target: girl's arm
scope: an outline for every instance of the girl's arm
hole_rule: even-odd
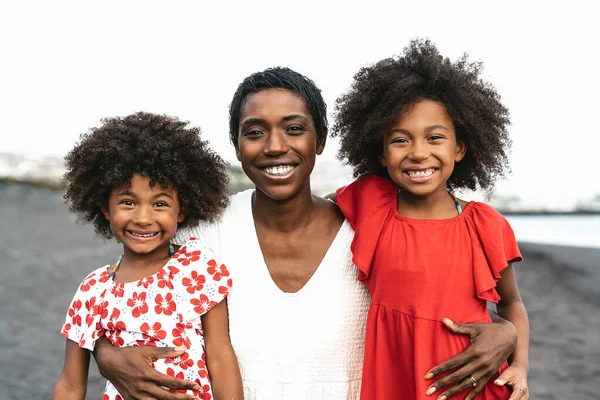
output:
[[[201,317],[204,333],[206,352],[206,360],[209,373],[212,384],[213,393],[216,400],[239,400],[243,399],[243,392],[240,372],[236,356],[232,347],[229,336],[229,329],[226,299],[219,303],[212,309]]]
[[[66,341],[65,358],[62,372],[57,381],[54,388],[51,399],[54,400],[84,400],[86,395],[88,374],[89,368],[90,352],[86,349],[79,347],[78,343],[72,341],[68,339]]]
[[[520,295],[513,266],[511,264],[501,272],[501,279],[498,283],[496,288],[501,299],[497,306],[497,311],[500,316],[513,323],[516,328],[518,336],[517,344],[514,352],[509,359],[509,368],[503,372],[501,376],[496,380],[496,384],[500,385],[509,384],[513,389],[513,393],[510,399],[525,399],[529,398],[527,382],[527,377],[529,366],[528,351],[529,353],[529,337],[530,333],[528,316]]]

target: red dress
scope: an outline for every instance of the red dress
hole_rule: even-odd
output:
[[[425,395],[426,390],[433,381],[425,381],[424,376],[429,369],[464,350],[469,344],[469,337],[450,333],[441,322],[444,316],[460,323],[491,321],[487,309],[487,301],[496,302],[500,299],[495,289],[500,273],[510,262],[522,260],[513,232],[508,222],[495,210],[483,203],[470,202],[457,217],[441,220],[417,220],[401,216],[397,211],[397,187],[391,180],[370,176],[337,190],[337,203],[355,230],[355,236],[351,247],[355,264],[359,269],[359,279],[365,282],[373,299],[368,313],[361,399],[435,399],[442,391],[430,396]],[[509,399],[509,388],[493,385],[494,376],[477,399]],[[466,393],[451,398],[464,399]]]

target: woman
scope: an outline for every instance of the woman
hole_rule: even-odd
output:
[[[234,195],[220,223],[192,229],[179,235],[180,242],[190,236],[197,236],[219,253],[235,279],[235,286],[228,299],[231,340],[240,364],[246,399],[357,399],[359,395],[366,315],[369,299],[364,285],[356,279],[357,271],[351,262],[350,244],[354,233],[334,204],[311,194],[310,177],[316,158],[324,149],[327,133],[326,107],[319,90],[311,80],[286,68],[273,68],[249,76],[239,86],[230,107],[230,137],[243,168],[257,188]],[[471,336],[472,345],[464,352],[431,370],[433,377],[452,368],[456,371],[434,383],[439,388],[452,384],[450,395],[472,388],[470,375],[480,384],[471,391],[472,397],[512,351],[516,338],[514,327],[504,320],[494,324],[450,325],[450,330]],[[127,398],[187,399],[186,395],[169,393],[160,387],[192,388],[194,384],[162,375],[151,368],[152,358],[172,357],[179,354],[172,349],[115,349],[104,339],[97,343],[95,356],[100,370]]]

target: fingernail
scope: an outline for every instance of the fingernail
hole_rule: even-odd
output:
[[[497,385],[501,386],[502,384],[503,386],[503,381],[500,379],[496,379],[494,383]]]
[[[444,395],[443,395],[436,400],[447,400],[447,397]]]
[[[184,351],[186,348],[183,346],[178,346],[174,348],[174,351]]]
[[[453,323],[453,321],[448,318],[444,318],[444,321],[447,323]]]
[[[427,389],[426,394],[427,395],[429,396],[430,395],[436,392],[437,388],[435,387],[431,387]]]
[[[425,375],[424,379],[427,380],[432,379],[434,377],[432,373],[429,373]]]

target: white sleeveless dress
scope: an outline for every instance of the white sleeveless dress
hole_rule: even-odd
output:
[[[366,317],[370,300],[365,284],[357,280],[357,268],[352,264],[350,247],[354,232],[345,220],[318,268],[304,287],[295,293],[283,293],[273,281],[265,264],[256,234],[251,207],[252,189],[232,196],[230,205],[218,223],[182,230],[178,233],[176,241],[183,243],[190,236],[197,237],[212,248],[228,267],[234,282],[228,301],[231,341],[239,362],[246,400],[260,399],[268,400],[359,399],[362,370]]]

